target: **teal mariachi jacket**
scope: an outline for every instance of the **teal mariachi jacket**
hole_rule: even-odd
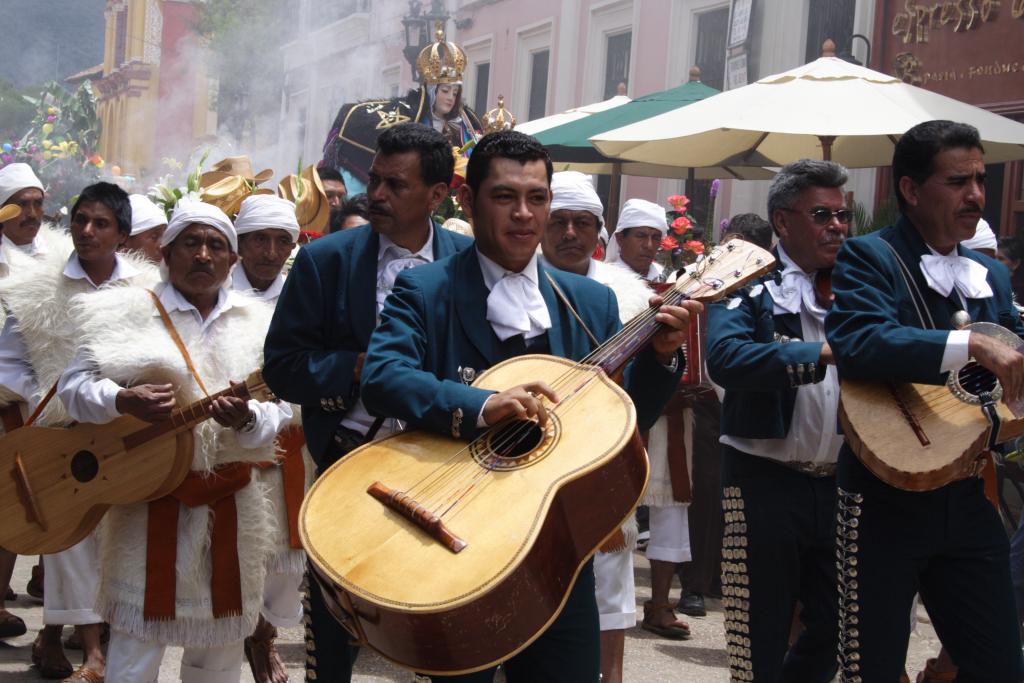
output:
[[[849,379],[941,384],[947,377],[939,371],[953,314],[964,308],[955,290],[947,298],[929,288],[920,268],[921,255],[930,253],[927,245],[907,218],[902,216],[897,223],[876,233],[848,240],[838,255],[832,278],[835,301],[826,319],[826,334],[835,358],[841,379]],[[988,268],[987,281],[994,293],[991,297],[966,300],[967,310],[973,322],[991,322],[1004,326],[1020,336],[1024,335],[1024,327],[1013,305],[1009,275],[1005,267],[993,259],[958,244],[958,253]],[[890,243],[906,265],[922,296],[937,329],[923,329],[911,295],[895,257],[883,241]]]
[[[490,391],[468,386],[474,375],[516,354],[498,339],[486,318],[488,293],[475,249],[467,249],[450,258],[400,273],[382,312],[381,323],[371,339],[363,371],[362,399],[371,413],[407,420],[412,426],[471,440],[478,436],[477,418]],[[553,324],[546,334],[550,354],[581,361],[594,347],[584,330],[558,298],[544,274],[549,274],[599,341],[607,340],[621,328],[615,296],[610,289],[585,277],[546,268],[538,262],[539,285]],[[639,430],[649,430],[677,386],[685,364],[681,353],[675,373],[660,365],[648,345],[628,366],[624,385],[636,407]]]
[[[311,455],[318,461],[325,452],[344,414],[359,399],[360,385],[354,379],[353,372],[359,354],[366,350],[376,323],[376,292],[379,239],[369,224],[326,236],[301,248],[285,282],[265,343],[263,375],[269,387],[281,399],[301,405],[304,430]],[[433,223],[433,247],[435,259],[442,259],[472,244],[472,239],[442,228]]]

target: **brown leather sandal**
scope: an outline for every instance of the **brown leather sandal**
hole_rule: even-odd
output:
[[[17,637],[25,634],[27,630],[24,620],[3,608],[0,608],[0,639],[11,638]]]
[[[287,681],[288,679],[284,664],[275,646],[275,637],[263,639],[256,639],[251,636],[244,639],[244,652],[250,666],[254,680],[260,683],[265,681],[274,682],[275,669],[283,675],[282,681]]]
[[[657,624],[652,621],[652,616],[662,611],[667,611],[675,617],[672,603],[654,604],[650,601],[644,601],[644,618],[640,625],[642,629],[668,639],[679,640],[689,639],[691,635],[688,623],[678,619],[666,625]]]
[[[74,671],[71,675],[64,679],[61,683],[105,683],[105,676],[99,674],[94,671],[83,666]]]
[[[31,654],[32,663],[36,668],[40,676],[44,678],[56,680],[63,679],[73,674],[74,668],[64,655],[62,650],[60,653],[60,660],[56,661],[44,661],[42,653],[43,649],[40,642],[40,636],[37,636],[33,643]]]
[[[925,668],[917,675],[916,683],[951,683],[956,679],[958,672],[956,669],[950,671],[940,672],[935,670],[936,658],[926,660]]]
[[[31,576],[29,581],[26,586],[26,593],[30,596],[42,601],[44,594],[44,570],[42,564],[36,564],[31,569]]]

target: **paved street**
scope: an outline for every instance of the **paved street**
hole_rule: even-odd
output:
[[[691,640],[679,642],[657,638],[637,627],[627,632],[625,671],[625,681],[641,683],[680,681],[715,682],[728,680],[724,647],[723,616],[718,601],[709,601],[709,615],[704,618],[688,618],[694,636]],[[42,605],[22,594],[35,558],[19,558],[12,584],[20,596],[10,607],[27,621],[30,632],[23,637],[0,643],[0,683],[41,680],[30,666],[30,645],[42,619]],[[410,682],[413,676],[365,650],[360,656],[354,680],[361,682]],[[924,611],[920,609],[918,632],[912,635],[907,667],[913,676],[923,665],[924,660],[938,651],[938,642]],[[305,655],[301,628],[282,632],[277,645],[289,670],[291,682],[297,683],[304,680],[302,669]],[[637,555],[637,578],[638,606],[649,596],[650,589],[648,564],[642,556]],[[161,683],[178,681],[180,650],[171,648],[168,653],[160,678]],[[251,683],[253,679],[246,667],[241,681]],[[73,653],[68,653],[72,663],[77,663]]]

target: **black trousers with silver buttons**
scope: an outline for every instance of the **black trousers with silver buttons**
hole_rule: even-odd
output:
[[[835,478],[827,477],[816,478],[767,459],[723,446],[722,479],[724,526],[722,568],[722,593],[731,681],[822,683],[831,681],[836,672],[837,614],[835,558]],[[802,606],[799,616],[805,628],[797,641],[789,648],[790,627],[798,601]]]
[[[985,497],[981,478],[961,480],[930,492],[911,492],[893,488],[872,475],[845,446],[839,455],[837,553],[840,571],[840,598],[842,681],[846,683],[896,683],[903,670],[911,626],[910,612],[914,595],[919,592],[940,640],[959,668],[957,682],[1020,683],[1022,677],[1020,640],[1010,574],[1008,540],[993,506]]]

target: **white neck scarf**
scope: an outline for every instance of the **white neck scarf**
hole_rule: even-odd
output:
[[[920,267],[930,288],[945,297],[955,288],[963,298],[979,299],[993,296],[993,292],[987,281],[987,269],[979,263],[969,258],[959,255],[955,249],[945,256],[934,252],[921,257]]]
[[[779,256],[784,268],[781,278],[781,285],[769,280],[765,284],[774,301],[774,314],[800,313],[801,307],[820,323],[823,323],[827,310],[820,306],[818,302],[813,281],[814,273],[809,274],[800,269],[788,256],[780,244],[778,246]]]
[[[487,298],[487,318],[499,340],[504,341],[520,333],[527,339],[539,336],[551,327],[550,313],[539,289],[537,262],[536,255],[522,272],[514,273],[506,270],[478,252],[486,283],[491,290]]]

